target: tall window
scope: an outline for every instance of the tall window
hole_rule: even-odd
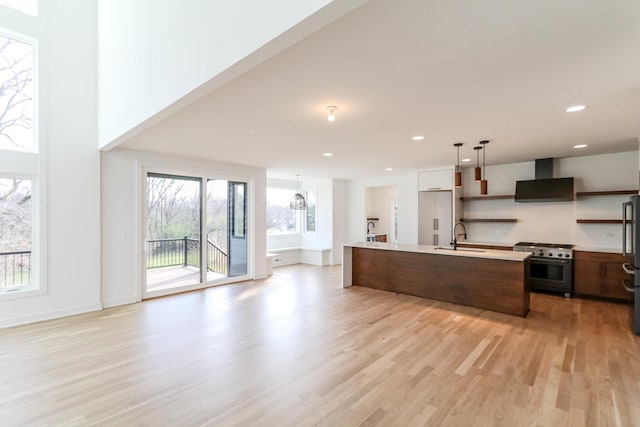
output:
[[[37,0],[0,0],[0,297],[19,291],[44,289],[39,280],[41,276],[38,265],[43,256],[42,251],[45,245],[41,244],[38,231],[42,222],[42,205],[39,201],[38,178],[39,159],[35,116],[36,106],[34,88],[35,47],[38,33]],[[15,13],[6,8],[14,9],[33,16],[25,18],[34,21],[31,27],[16,23]],[[24,28],[33,28],[33,34],[20,34]]]
[[[0,149],[24,151],[34,151],[33,134],[32,130],[33,110],[33,50],[30,44],[0,35]]]
[[[0,178],[0,230],[3,230],[0,234],[0,291],[10,291],[31,285],[32,219],[32,181],[28,179],[13,177],[15,178]]]
[[[296,210],[291,209],[289,205],[291,199],[297,192],[293,189],[278,188],[268,187],[266,194],[267,206],[266,210],[267,224],[267,234],[274,234],[295,233],[299,232]]]
[[[307,204],[307,208],[305,212],[304,219],[304,228],[305,232],[310,233],[316,233],[317,213],[317,203],[316,190],[312,189],[307,189],[305,192],[305,197]]]

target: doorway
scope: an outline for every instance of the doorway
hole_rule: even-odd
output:
[[[143,297],[152,297],[235,281],[248,275],[247,226],[247,182],[147,172],[145,177],[146,193],[144,278]]]

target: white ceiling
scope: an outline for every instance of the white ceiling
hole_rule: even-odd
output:
[[[405,172],[455,163],[454,142],[464,142],[460,156],[475,159],[473,148],[480,139],[491,139],[486,151],[487,164],[511,163],[547,157],[561,157],[637,150],[640,133],[640,0],[562,0],[486,0],[480,1],[372,0],[121,145],[125,147],[269,168],[269,175],[295,178],[295,174],[320,177],[349,178]],[[329,123],[326,118],[328,104],[338,106],[336,122]],[[565,107],[583,103],[589,108],[579,113],[565,113]],[[412,142],[411,135],[425,135],[422,143]],[[581,142],[590,145],[579,152],[572,146]],[[322,157],[324,152],[335,153],[331,158]]]

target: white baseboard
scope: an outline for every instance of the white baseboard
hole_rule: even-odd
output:
[[[23,316],[18,316],[10,318],[0,319],[0,328],[4,328],[21,325],[59,318],[85,313],[102,310],[102,305],[99,303],[85,305],[58,310],[51,311],[31,314]]]
[[[103,308],[110,308],[125,305],[137,303],[141,301],[140,299],[139,299],[134,295],[129,297],[124,298],[120,298],[112,300],[105,300],[102,304]]]

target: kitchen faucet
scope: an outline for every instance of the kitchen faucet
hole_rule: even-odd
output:
[[[371,225],[372,228],[375,228],[375,224],[373,222],[369,221],[367,224],[367,238],[369,238],[369,234],[371,233],[369,226]]]
[[[456,223],[453,229],[454,238],[451,244],[454,250],[457,250],[457,246],[458,238],[462,235],[466,241],[467,237],[467,232],[466,227],[463,223],[459,222],[457,223]],[[464,233],[458,234],[456,234],[456,229],[458,225],[462,226]]]

